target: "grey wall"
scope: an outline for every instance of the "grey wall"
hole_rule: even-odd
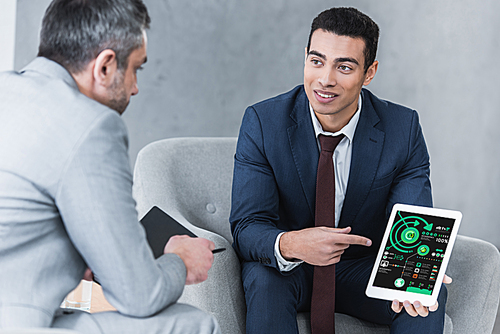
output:
[[[251,1],[209,0],[188,1],[146,0],[153,21],[149,36],[149,59],[144,71],[139,74],[140,94],[134,98],[124,117],[130,131],[130,153],[133,164],[137,153],[144,145],[158,139],[183,136],[236,136],[244,109],[250,104],[285,91],[302,82],[303,57],[311,20],[322,10],[335,5],[353,5],[371,16],[381,27],[381,36],[378,58],[380,62],[379,72],[369,88],[379,96],[418,109],[431,157],[433,190],[436,206],[461,210],[465,215],[460,233],[481,238],[500,246],[500,221],[496,215],[495,207],[500,201],[500,174],[497,168],[500,163],[499,99],[497,79],[500,75],[497,59],[500,48],[500,3],[490,0],[407,0],[351,1],[255,0]],[[15,66],[19,69],[35,56],[39,24],[48,0],[18,0]]]

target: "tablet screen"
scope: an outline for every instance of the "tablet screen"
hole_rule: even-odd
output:
[[[440,217],[417,213],[412,213],[398,210],[392,222],[392,226],[380,260],[378,264],[377,273],[373,282],[373,286],[427,295],[431,295],[435,286],[436,279],[444,259],[445,254],[456,219],[452,218]]]

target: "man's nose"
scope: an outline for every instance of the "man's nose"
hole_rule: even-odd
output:
[[[135,83],[131,93],[131,96],[137,95],[139,91],[138,85],[136,81]]]
[[[335,86],[336,84],[336,74],[337,74],[335,70],[330,68],[324,68],[323,72],[319,78],[318,80],[321,85],[325,87],[330,86]]]

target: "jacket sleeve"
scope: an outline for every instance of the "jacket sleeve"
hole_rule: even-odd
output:
[[[274,253],[274,245],[277,235],[283,231],[276,227],[279,216],[279,194],[273,170],[266,157],[265,138],[259,117],[254,108],[250,107],[246,111],[241,125],[235,157],[232,193],[232,202],[230,219],[233,238],[233,247],[241,258],[246,261],[257,261],[269,266],[279,269]]]
[[[432,196],[430,180],[430,160],[426,145],[420,124],[417,112],[413,112],[410,128],[408,141],[407,156],[401,169],[393,181],[387,202],[386,213],[388,218],[394,204],[400,203],[425,206],[432,207]]]
[[[138,219],[132,192],[132,179],[127,150],[127,135],[125,125],[116,113],[105,113],[96,119],[85,135],[81,138],[67,162],[61,176],[56,196],[56,203],[69,237],[87,264],[98,277],[106,297],[113,306],[121,313],[132,316],[141,317],[152,315],[176,301],[182,293],[186,277],[186,269],[182,260],[176,254],[166,254],[155,260],[145,238],[145,233]]]

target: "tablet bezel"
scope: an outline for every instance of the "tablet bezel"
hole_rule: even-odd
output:
[[[458,211],[402,204],[399,203],[394,205],[374,264],[365,293],[369,297],[387,300],[398,300],[401,302],[408,300],[412,303],[419,301],[425,306],[431,306],[435,304],[437,299],[456,238],[462,218],[462,213]],[[402,211],[411,213],[428,215],[438,217],[449,218],[455,220],[444,256],[435,284],[433,291],[431,295],[426,295],[418,293],[396,290],[374,286],[373,285],[385,247],[395,220],[394,218],[398,211]]]

